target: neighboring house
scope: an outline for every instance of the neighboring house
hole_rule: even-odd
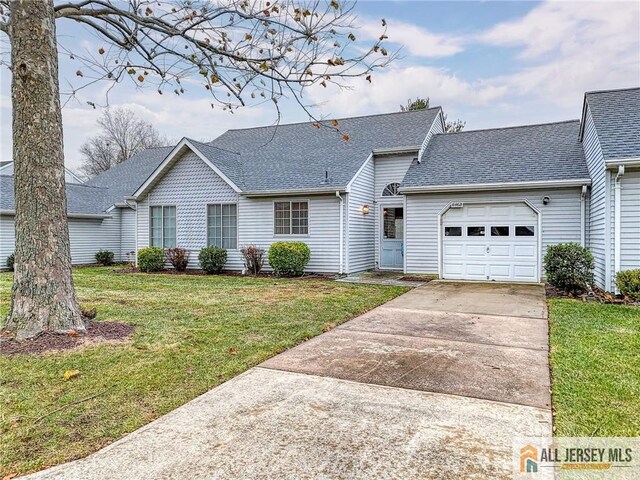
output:
[[[590,222],[587,230],[588,244],[594,256],[596,266],[595,273],[596,285],[608,291],[614,290],[615,274],[622,270],[640,268],[640,88],[592,92],[585,93],[580,132],[580,140],[583,146],[592,183],[589,211]]]
[[[5,176],[14,176],[14,161],[2,161],[0,164],[0,175]],[[77,176],[77,175],[67,168],[65,166],[65,182],[69,183],[81,184],[85,182]]]
[[[241,245],[254,244],[266,248],[276,240],[302,240],[311,247],[310,272],[352,273],[375,268],[433,274],[452,279],[539,282],[543,277],[542,259],[548,245],[572,241],[590,247],[596,257],[598,286],[612,291],[615,271],[640,266],[640,177],[638,125],[640,89],[586,93],[583,120],[444,134],[444,115],[441,108],[339,119],[337,133],[330,122],[318,129],[311,122],[228,131],[208,144],[184,138],[177,146],[147,150],[88,182],[83,188],[102,192],[102,201],[93,205],[92,214],[111,215],[100,223],[119,223],[119,236],[113,235],[111,249],[106,238],[93,233],[82,239],[85,244],[117,251],[116,258],[123,259],[123,252],[153,245],[165,248],[179,246],[190,250],[189,268],[198,268],[197,253],[205,245],[217,245],[228,249],[227,269],[242,270]],[[0,247],[0,262],[9,249]],[[68,186],[69,195],[82,195]]]

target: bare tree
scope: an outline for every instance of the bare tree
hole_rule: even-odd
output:
[[[406,105],[401,105],[400,108],[403,112],[409,111],[416,110],[428,109],[430,104],[430,97],[422,98],[418,97],[414,100],[408,99]],[[447,116],[445,113],[444,117],[445,125],[445,131],[448,133],[455,133],[459,132],[463,130],[466,124],[467,123],[459,119],[450,122],[447,120]]]
[[[312,0],[271,1],[259,0],[177,0],[172,2],[144,0],[113,2],[106,0],[0,0],[0,31],[7,35],[11,48],[13,124],[13,157],[15,161],[16,243],[15,269],[11,308],[6,327],[20,338],[33,336],[44,330],[60,332],[84,331],[83,321],[72,283],[63,163],[63,148],[57,48],[80,64],[75,77],[82,84],[71,86],[68,98],[76,98],[79,90],[99,81],[130,82],[140,87],[152,84],[159,93],[184,94],[187,79],[211,93],[212,104],[234,109],[253,101],[272,102],[279,113],[278,101],[286,95],[308,111],[303,99],[304,90],[312,86],[343,85],[344,80],[354,77],[364,77],[371,82],[373,71],[388,64],[393,57],[384,47],[386,24],[383,19],[380,38],[368,46],[357,44],[353,21],[353,4],[334,0],[323,2]],[[94,52],[80,51],[76,43],[72,46],[57,43],[55,20],[68,20],[84,26],[104,44]],[[333,123],[326,128],[341,128]]]
[[[80,149],[83,163],[81,169],[84,174],[90,177],[100,174],[115,165],[123,162],[138,152],[150,147],[167,145],[169,141],[163,136],[148,122],[136,116],[134,111],[125,107],[106,108],[98,120],[98,124],[101,128],[101,133],[85,141]]]

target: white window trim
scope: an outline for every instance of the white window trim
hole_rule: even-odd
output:
[[[284,199],[282,200],[274,200],[272,203],[272,207],[273,223],[272,227],[273,237],[282,238],[290,237],[299,238],[308,238],[310,229],[310,220],[311,216],[310,209],[310,201],[307,199],[294,199],[290,200]],[[304,203],[305,201],[307,204],[307,234],[292,234],[292,223],[293,219],[291,213],[291,203]],[[290,212],[289,219],[289,234],[280,234],[276,233],[276,217],[275,204],[278,203],[289,203]]]
[[[163,244],[160,248],[165,249],[174,247],[164,247],[164,207],[171,207],[175,208],[175,240],[176,248],[178,245],[178,217],[177,212],[178,212],[176,204],[149,204],[148,211],[148,242],[149,246],[155,246],[152,243],[152,216],[151,212],[152,208],[162,207],[163,214],[161,218],[162,218],[162,244]]]
[[[229,248],[224,250],[231,251],[238,251],[240,242],[239,241],[239,207],[238,202],[230,201],[224,201],[220,202],[213,202],[205,204],[206,234],[206,246],[210,246],[209,239],[209,206],[218,205],[236,205],[236,244],[235,248]]]

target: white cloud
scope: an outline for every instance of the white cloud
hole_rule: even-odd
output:
[[[415,56],[428,58],[449,57],[464,50],[462,38],[456,36],[439,34],[431,32],[423,28],[413,24],[391,19],[387,21],[387,34],[389,38],[386,42],[402,45],[406,51]],[[374,40],[378,38],[384,31],[380,21],[360,17],[361,25],[359,29],[360,35],[367,39]]]

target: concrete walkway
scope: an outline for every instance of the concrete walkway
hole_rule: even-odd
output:
[[[509,285],[431,282],[339,327],[275,357],[216,388],[89,457],[35,474],[29,478],[48,479],[237,479],[466,478],[513,478],[512,444],[516,436],[551,436],[546,307],[543,287],[536,285]]]

